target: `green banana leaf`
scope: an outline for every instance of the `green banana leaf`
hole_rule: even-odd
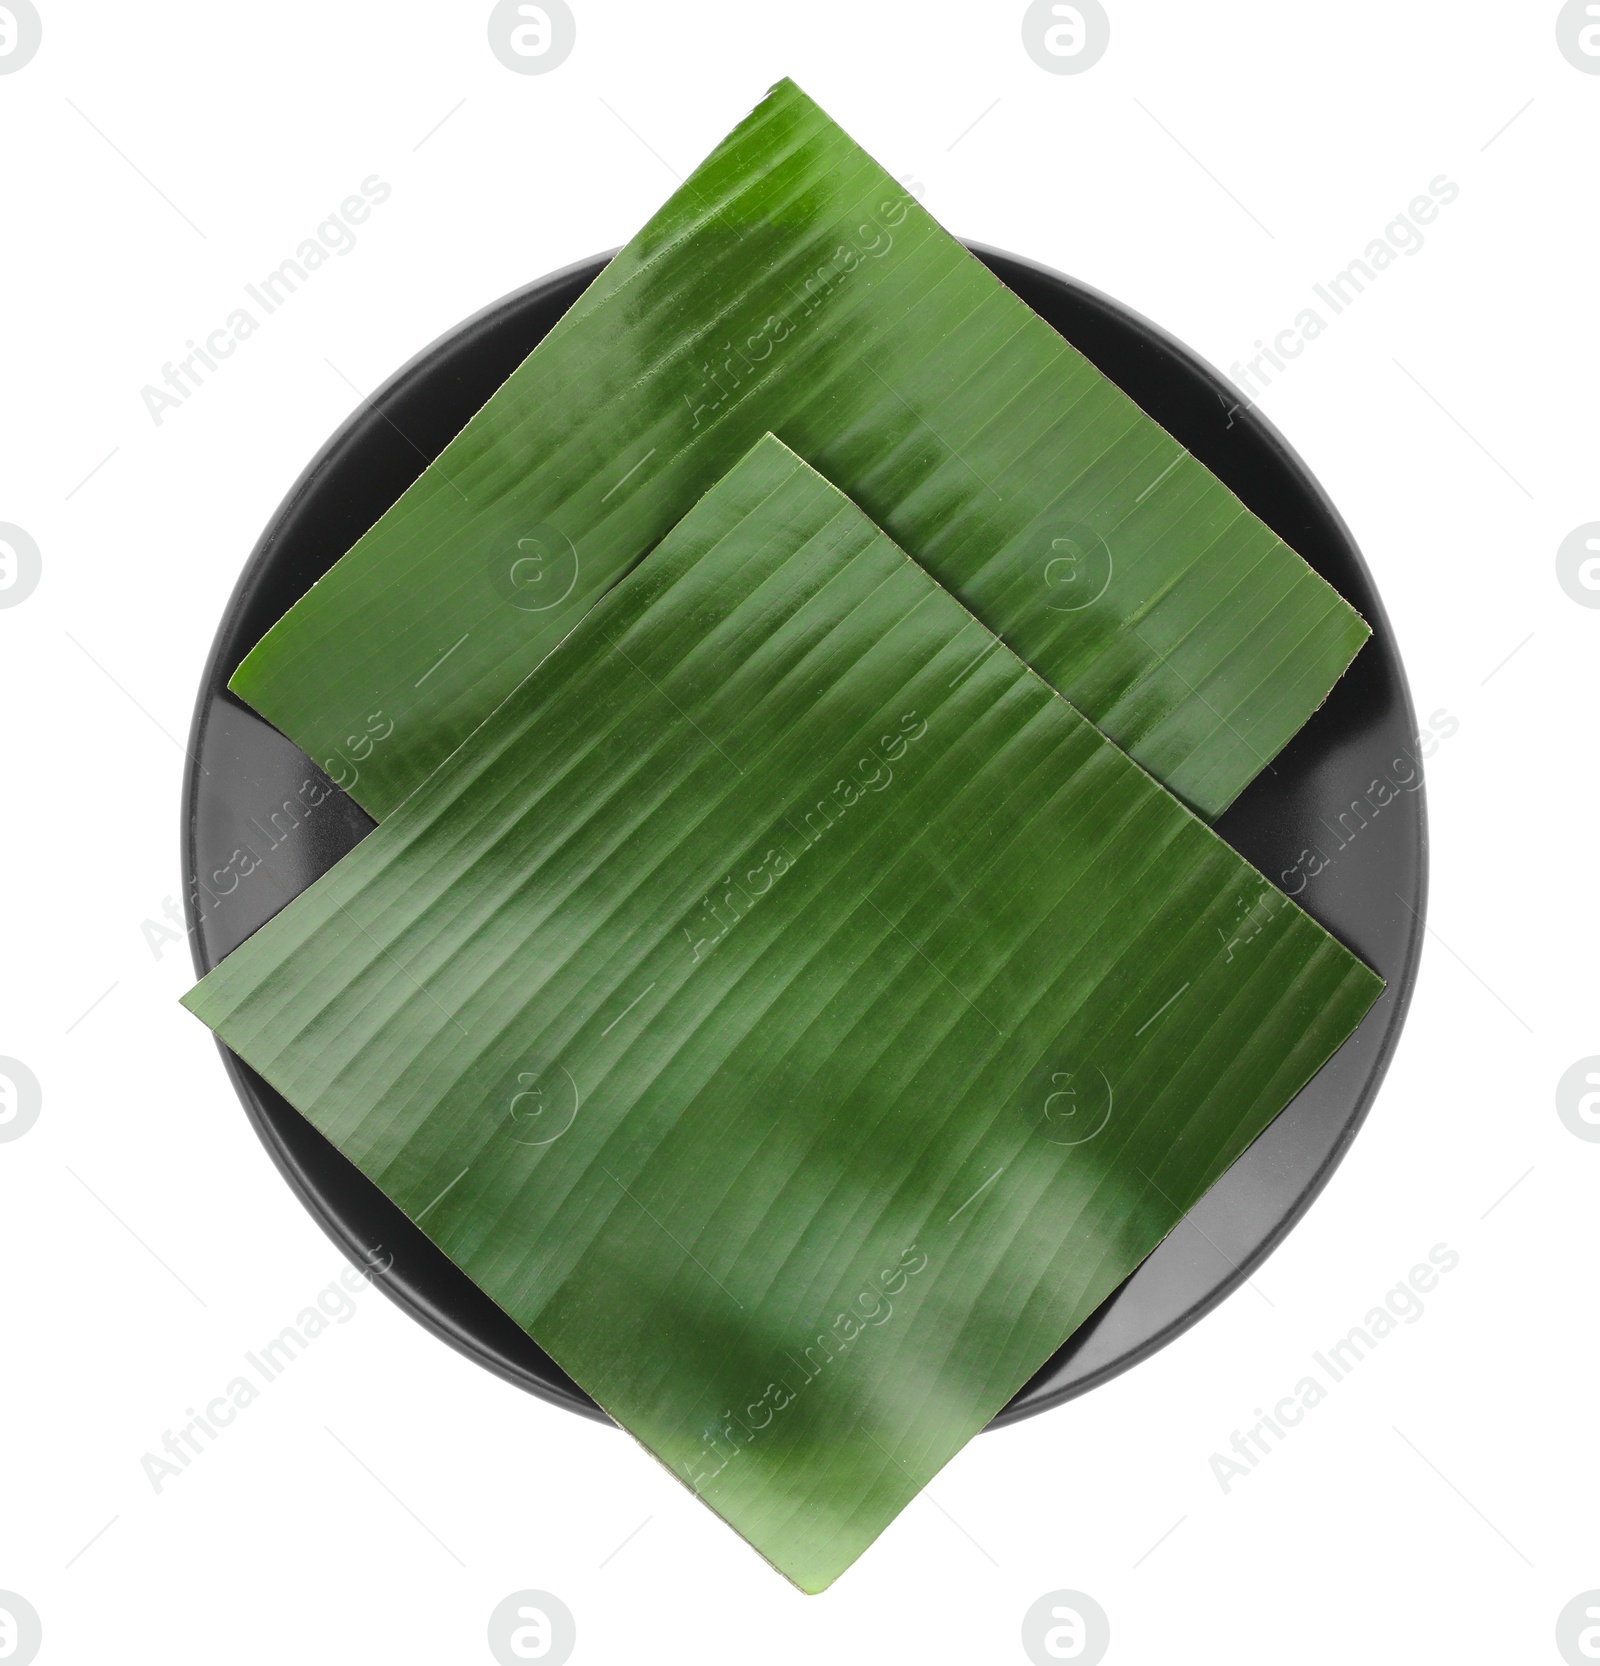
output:
[[[829,484],[769,435],[562,643],[417,794],[201,982],[184,1003],[308,1117],[630,1432],[806,1592],[828,1585],[1150,1251],[1356,1026],[1382,983],[1060,698]]]
[[[785,80],[679,189],[417,482],[244,660],[229,686],[315,758],[380,821],[490,712],[592,605],[769,429],[833,481],[1048,682],[1201,816],[1215,818],[1317,708],[1369,633],[1360,618],[1214,476],[976,261],[800,90]],[[375,746],[367,719],[378,709],[394,733]]]

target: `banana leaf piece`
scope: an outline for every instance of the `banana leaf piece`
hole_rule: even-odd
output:
[[[421,477],[241,663],[229,686],[307,751],[380,820],[463,739],[571,627],[768,430],[837,485],[1057,690],[1205,819],[1216,817],[1318,707],[1369,633],[1359,616],[1215,477],[974,259],[799,89],[785,80],[680,188]]]
[[[1101,735],[801,459],[767,436],[561,644],[420,791],[200,983],[184,1003],[294,1104],[652,1453],[806,1592],[828,1585],[1146,1255],[1356,1026],[1382,982]]]

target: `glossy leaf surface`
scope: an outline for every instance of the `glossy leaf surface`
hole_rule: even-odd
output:
[[[1144,1257],[1350,1033],[1382,983],[1101,735],[827,482],[769,436],[604,600],[444,766],[355,850],[209,974],[185,1002],[367,1174],[629,1431],[787,1576],[810,1592],[832,1581]]]
[[[767,431],[774,432],[841,489],[1057,690],[1199,814],[1212,820],[1315,711],[1369,633],[1363,621],[1223,484],[975,260],[799,89],[784,81],[691,176],[414,485],[244,660],[229,686],[320,762],[379,820],[440,763],[600,597]]]

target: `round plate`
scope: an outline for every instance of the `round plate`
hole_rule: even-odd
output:
[[[1322,708],[1216,826],[1221,836],[1388,980],[1388,989],[1350,1040],[1160,1246],[995,1419],[998,1424],[1034,1413],[1096,1386],[1173,1339],[1247,1279],[1315,1199],[1361,1124],[1396,1044],[1416,973],[1425,907],[1426,825],[1417,727],[1393,633],[1361,555],[1330,501],[1281,436],[1208,365],[1153,325],[1084,285],[998,251],[973,248],[986,265],[1201,459],[1366,617],[1375,633]],[[463,323],[403,368],[338,431],[296,483],[253,551],[220,625],[199,693],[186,776],[183,845],[195,963],[203,974],[348,852],[374,825],[302,752],[226,692],[226,682],[246,652],[406,489],[605,266],[604,256],[531,284]],[[602,1418],[592,1401],[374,1186],[243,1062],[224,1049],[226,1066],[255,1129],[303,1203],[347,1254],[374,1267],[386,1293],[437,1335],[500,1375],[557,1404]],[[198,878],[231,870],[236,886],[203,912],[196,906]],[[299,791],[313,779],[329,794],[309,813]]]

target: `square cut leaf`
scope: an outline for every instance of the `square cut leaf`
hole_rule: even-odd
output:
[[[808,1592],[831,1583],[1129,1273],[1346,1038],[1382,983],[1098,732],[817,473],[769,435],[604,599],[445,765],[355,850],[206,977],[185,1003],[310,1119],[627,1429],[784,1574]]]
[[[695,171],[416,482],[245,658],[229,686],[315,758],[377,819],[385,817],[765,432],[772,431],[840,488],[1050,684],[1205,819],[1216,817],[1321,704],[1369,633],[1359,616],[1206,468],[971,256],[799,89],[786,80]],[[394,735],[375,749],[363,738],[375,710]]]

